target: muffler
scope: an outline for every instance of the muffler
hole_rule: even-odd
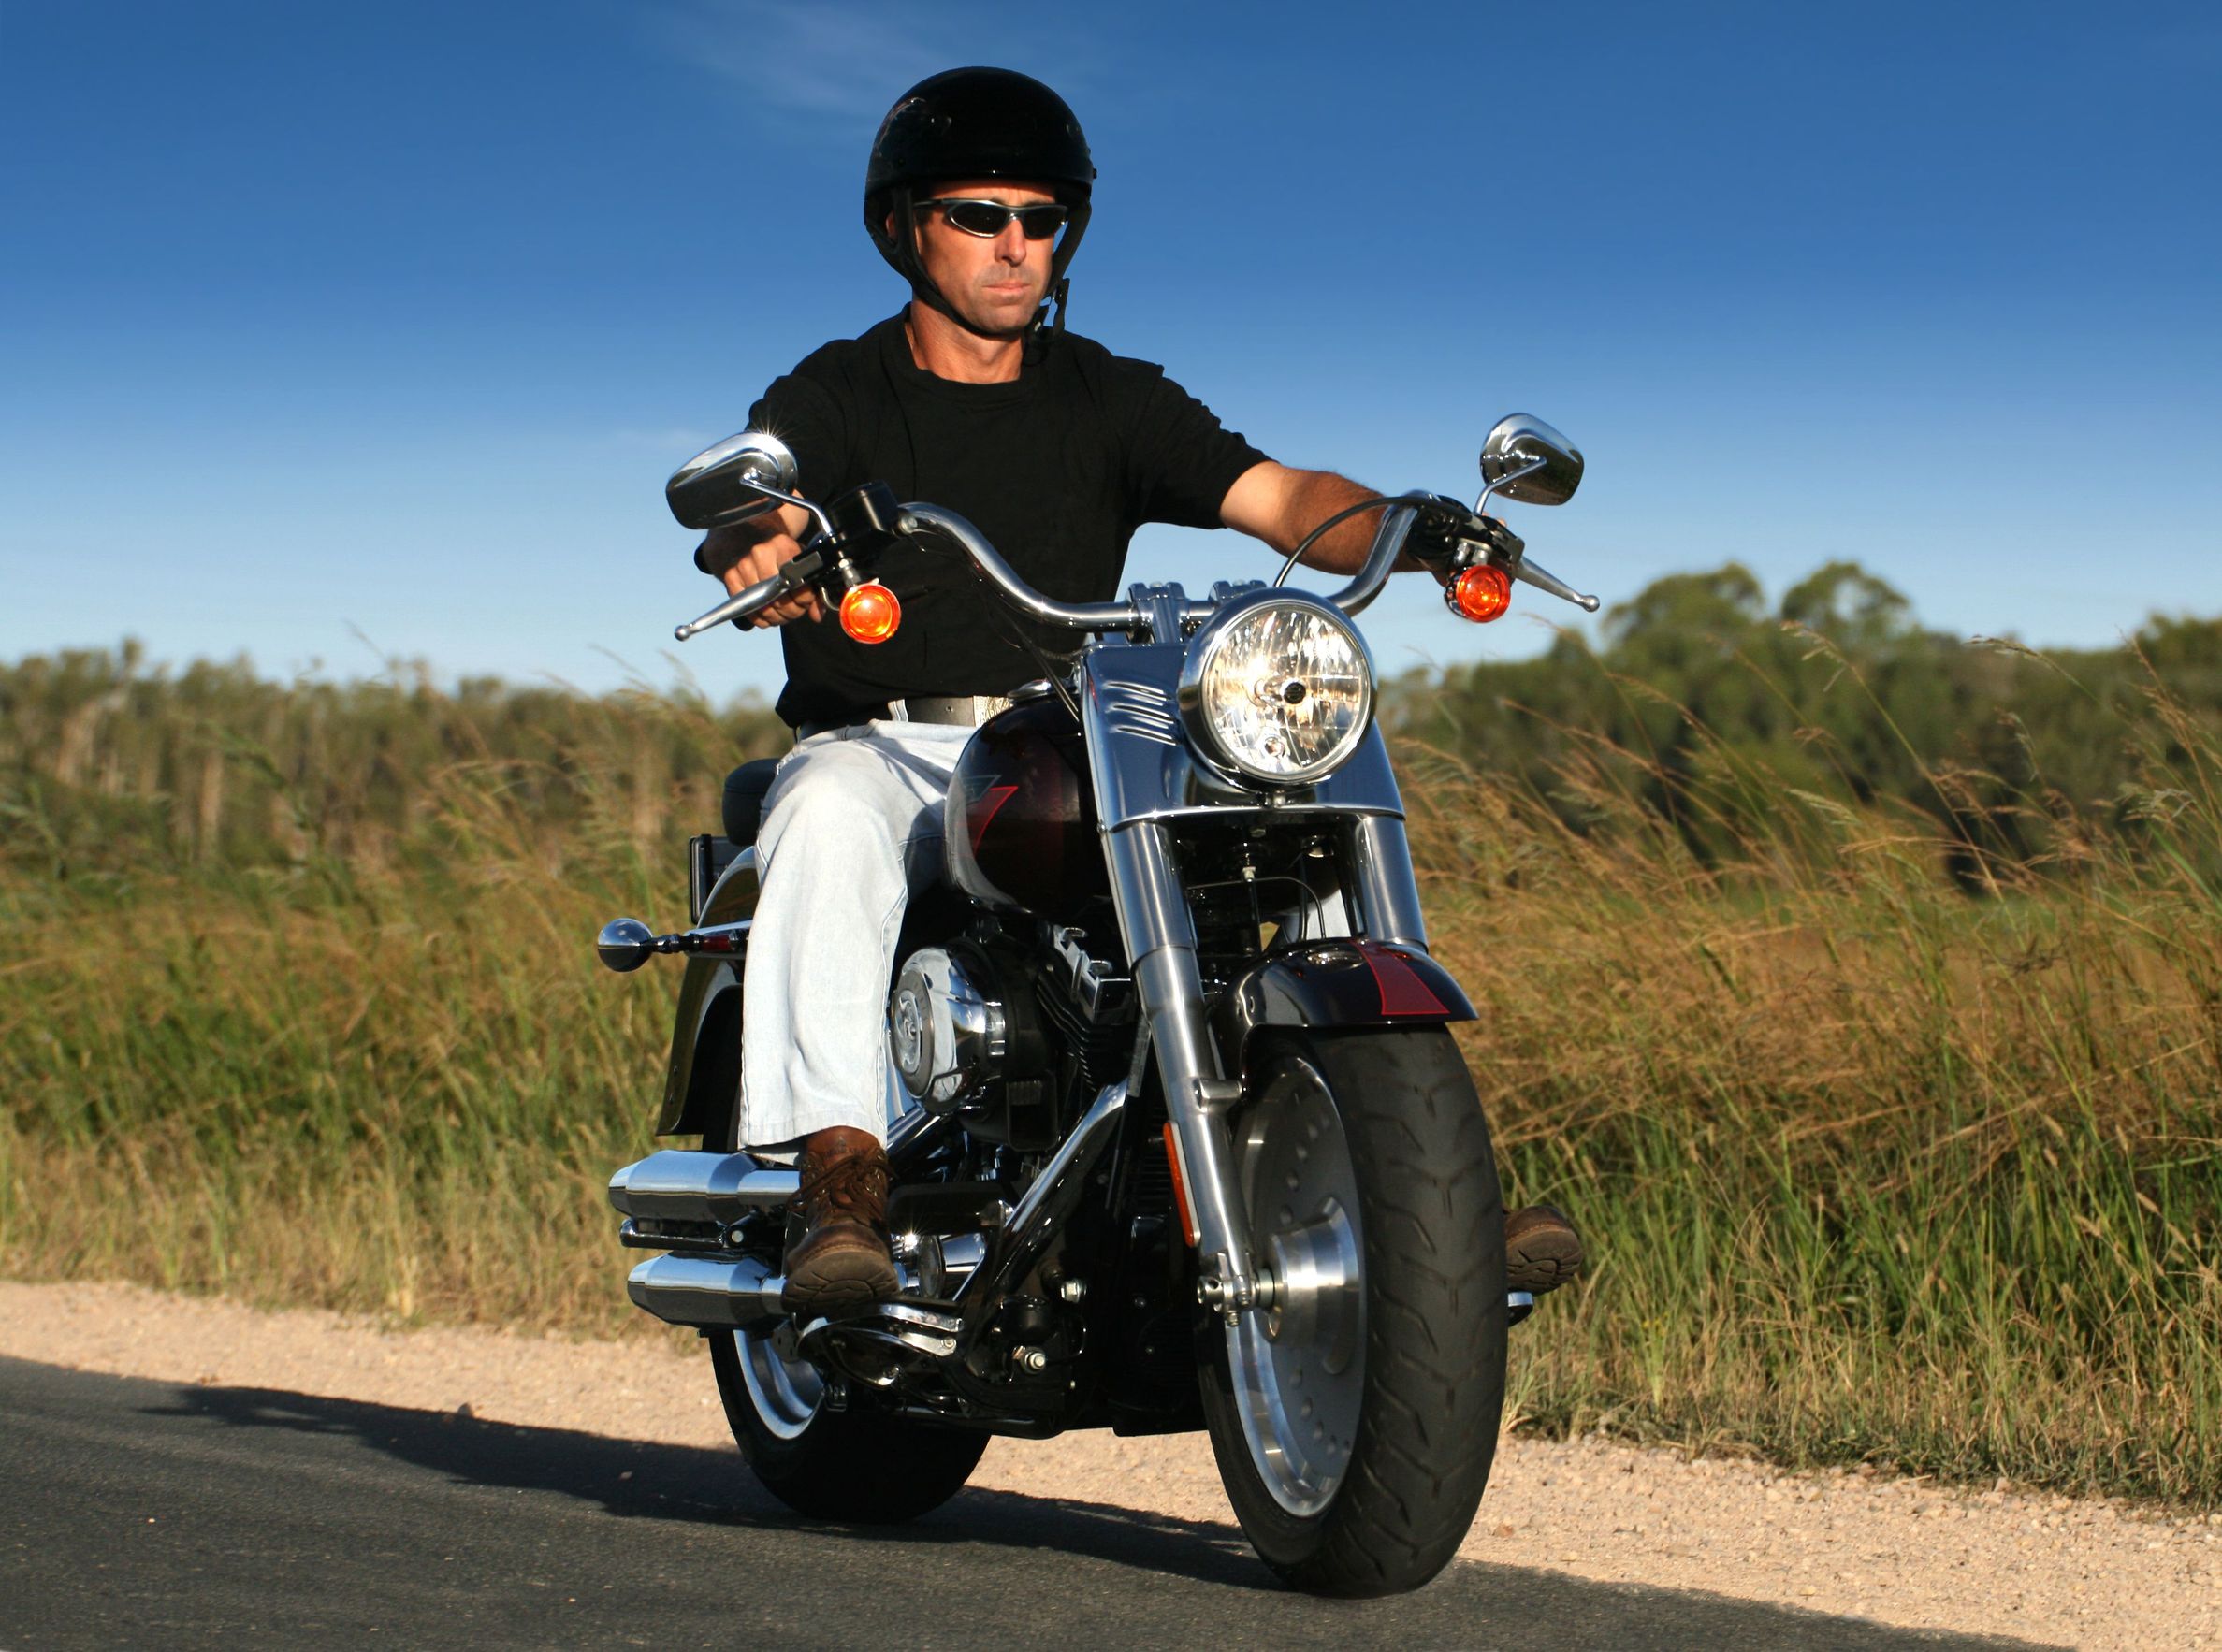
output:
[[[665,1322],[700,1328],[738,1328],[778,1314],[785,1280],[759,1260],[678,1253],[653,1257],[633,1268],[628,1281],[628,1293],[635,1305]]]
[[[800,1174],[792,1168],[764,1166],[745,1152],[723,1153],[666,1149],[617,1170],[609,1182],[609,1199],[619,1212],[638,1220],[659,1224],[707,1224],[725,1229],[752,1210],[785,1204],[798,1194]]]

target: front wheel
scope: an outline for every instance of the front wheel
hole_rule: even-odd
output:
[[[1202,1400],[1216,1459],[1232,1505],[1257,1554],[1294,1587],[1329,1596],[1379,1596],[1420,1587],[1446,1564],[1471,1526],[1492,1465],[1503,1396],[1507,1330],[1501,1195],[1486,1122],[1464,1064],[1445,1029],[1283,1035],[1256,1064],[1246,1101],[1231,1119],[1234,1158],[1255,1254],[1276,1281],[1272,1302],[1207,1334],[1214,1356],[1203,1362]]]

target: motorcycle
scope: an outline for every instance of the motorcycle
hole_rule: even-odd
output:
[[[1403,558],[1435,571],[1452,612],[1477,622],[1502,615],[1517,580],[1593,611],[1598,605],[1533,564],[1488,501],[1564,502],[1581,480],[1582,456],[1546,423],[1514,414],[1489,432],[1476,504],[1422,492],[1368,501],[1382,516],[1360,572],[1325,598],[1287,587],[1307,541],[1271,584],[1135,585],[1124,601],[1070,604],[1042,596],[961,516],[871,483],[821,504],[795,494],[795,459],[773,436],[745,431],[688,461],[666,489],[679,522],[704,529],[790,504],[816,525],[795,560],[675,631],[681,641],[811,588],[864,640],[899,625],[900,603],[876,574],[930,544],[962,555],[994,600],[1075,642],[1074,653],[977,728],[946,794],[948,880],[908,910],[890,991],[889,1211],[901,1294],[855,1315],[792,1317],[780,1307],[798,1172],[745,1152],[738,1138],[742,985],[759,880],[752,845],[704,835],[690,845],[690,927],[665,935],[619,918],[598,937],[601,961],[624,972],[661,953],[686,957],[658,1137],[701,1137],[701,1151],[661,1150],[613,1175],[622,1244],[657,1253],[631,1271],[630,1297],[656,1318],[701,1331],[736,1442],[762,1485],[802,1514],[851,1523],[905,1520],[962,1487],[992,1435],[1207,1430],[1229,1500],[1256,1553],[1292,1586],[1322,1594],[1369,1597],[1419,1587],[1445,1565],[1470,1527],[1489,1475],[1502,1410],[1508,1331],[1533,1305],[1504,1283],[1502,1200],[1486,1117],[1449,1028],[1475,1011],[1430,949],[1366,647],[1353,623]]]

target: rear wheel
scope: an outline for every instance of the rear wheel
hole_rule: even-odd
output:
[[[742,1329],[708,1332],[713,1368],[727,1419],[744,1456],[764,1487],[788,1506],[815,1518],[860,1524],[896,1523],[926,1514],[961,1491],[986,1447],[988,1435],[885,1416],[829,1409],[824,1373],[796,1351],[794,1323],[782,1317]],[[728,1121],[719,1151],[733,1152],[734,1121]]]
[[[903,1522],[932,1511],[962,1489],[986,1447],[987,1435],[889,1417],[826,1409],[826,1382],[818,1369],[793,1353],[791,1322],[782,1320],[742,1330],[711,1333],[712,1363],[729,1422],[743,1455],[764,1487],[791,1508],[816,1518],[865,1524]]]
[[[1255,1253],[1278,1282],[1273,1302],[1208,1334],[1215,1355],[1205,1363],[1201,1395],[1215,1455],[1231,1503],[1258,1555],[1296,1587],[1334,1596],[1375,1596],[1416,1588],[1443,1569],[1472,1525],[1492,1462],[1503,1402],[1506,1343],[1502,1200],[1486,1123],[1469,1076],[1445,1029],[1283,1035],[1256,1065],[1248,1098],[1231,1120],[1235,1160]]]

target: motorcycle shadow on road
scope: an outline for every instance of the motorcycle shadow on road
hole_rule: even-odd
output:
[[[1058,1578],[1081,1616],[1096,1609],[1082,1579],[1106,1566],[1153,1574],[1162,1582],[1145,1597],[1208,1615],[1223,1588],[1243,1590],[1245,1632],[1273,1630],[1285,1645],[1465,1645],[1482,1629],[1551,1624],[1554,1645],[1630,1646],[1999,1647],[2030,1643],[1905,1630],[1694,1591],[1587,1580],[1544,1570],[1460,1561],[1419,1594],[1358,1608],[1292,1595],[1254,1558],[1237,1528],[1112,1504],[972,1489],[924,1519],[893,1528],[837,1527],[798,1516],[758,1487],[734,1449],[678,1446],[277,1390],[210,1386],[167,1388],[168,1403],[138,1405],[140,1414],[188,1427],[284,1431],[314,1438],[316,1460],[328,1462],[331,1449],[369,1449],[393,1465],[344,1477],[345,1496],[356,1506],[379,1485],[396,1499],[421,1499],[426,1475],[460,1492],[512,1491],[576,1500],[579,1516],[683,1523],[698,1537],[723,1531],[752,1550],[757,1534],[775,1542],[798,1580],[847,1550],[888,1590],[940,1588],[957,1550],[983,1545],[1001,1550],[1025,1579]],[[544,1502],[530,1517],[545,1533],[551,1512]],[[1037,1571],[1025,1558],[1030,1552],[1061,1571]],[[632,1546],[615,1536],[601,1541],[605,1547]]]
[[[180,1389],[176,1410],[157,1413],[205,1419],[231,1426],[341,1436],[458,1483],[555,1493],[594,1503],[609,1515],[787,1530],[835,1531],[860,1543],[975,1543],[1071,1553],[1218,1585],[1277,1592],[1280,1587],[1256,1560],[1235,1525],[1193,1521],[1116,1505],[971,1488],[933,1514],[897,1527],[834,1526],[795,1514],[759,1487],[735,1449],[679,1446],[275,1390],[211,1386]]]

